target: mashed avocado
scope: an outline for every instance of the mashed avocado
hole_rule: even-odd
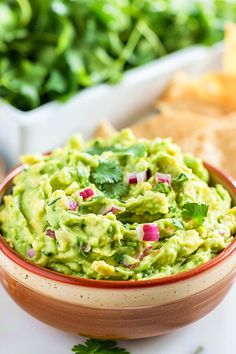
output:
[[[110,139],[98,139],[85,143],[77,136],[72,137],[67,146],[53,151],[50,155],[43,156],[29,155],[22,158],[25,168],[15,179],[12,194],[5,196],[0,211],[0,229],[5,240],[21,255],[36,264],[66,274],[95,279],[132,280],[161,277],[185,271],[204,263],[219,253],[231,242],[236,231],[236,208],[231,208],[231,198],[222,185],[210,186],[208,173],[201,162],[192,156],[183,154],[178,147],[168,139],[164,140],[158,138],[154,140],[136,139],[129,130],[124,130]]]

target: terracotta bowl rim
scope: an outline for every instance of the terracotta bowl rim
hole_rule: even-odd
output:
[[[190,270],[179,273],[161,278],[133,281],[99,280],[83,278],[63,274],[34,264],[20,255],[8,245],[0,233],[0,251],[2,251],[4,255],[12,261],[26,270],[47,279],[73,285],[96,288],[109,289],[119,289],[124,288],[128,289],[152,287],[171,284],[186,280],[195,276],[203,273],[222,262],[236,251],[236,239],[219,254],[207,262]],[[205,162],[204,164],[210,173],[210,175],[219,177],[222,183],[231,194],[236,196],[236,186],[232,178],[227,176],[218,169]],[[17,167],[10,171],[0,183],[0,193],[4,192],[4,190],[10,186],[13,178],[23,170],[24,165],[18,165]]]

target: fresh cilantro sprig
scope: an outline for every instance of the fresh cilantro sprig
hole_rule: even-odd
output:
[[[108,197],[113,198],[120,199],[124,196],[128,194],[129,190],[129,185],[121,181],[120,182],[113,184],[106,184],[102,186],[101,187],[102,190]]]
[[[100,340],[93,339],[89,339],[83,344],[76,345],[72,348],[72,352],[76,354],[131,354],[126,349],[118,347],[116,342],[111,340],[104,341]],[[193,354],[199,354],[203,352],[204,351],[204,347],[203,346],[199,346]]]
[[[102,185],[108,183],[110,184],[115,183],[121,181],[122,177],[122,171],[118,164],[112,161],[105,161],[99,163],[98,167],[92,171],[91,175],[93,182],[97,185]]]
[[[104,341],[93,339],[89,339],[83,344],[75,345],[72,349],[72,351],[76,354],[126,354],[130,354],[127,350],[122,348],[118,347],[116,342],[111,340]]]
[[[198,203],[186,202],[183,207],[182,214],[183,217],[186,221],[190,221],[194,222],[195,227],[196,226],[198,226],[202,225],[207,215],[208,211],[208,205],[204,203]]]
[[[95,183],[98,188],[105,193],[108,197],[113,198],[119,199],[129,192],[129,185],[122,181],[123,175],[122,171],[120,167],[116,162],[110,161],[102,161],[96,169],[92,170],[91,177],[93,183]]]

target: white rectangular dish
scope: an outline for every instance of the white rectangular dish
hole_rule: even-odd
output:
[[[136,115],[151,105],[153,101],[163,90],[175,71],[182,70],[199,73],[215,67],[219,68],[220,59],[222,52],[222,44],[218,44],[210,48],[198,46],[176,52],[142,67],[127,72],[120,84],[113,86],[105,84],[84,90],[76,95],[66,103],[62,104],[55,102],[50,103],[28,112],[22,112],[7,104],[2,102],[0,106],[0,156],[4,158],[7,164],[7,167],[11,167],[18,162],[19,155],[31,152],[41,152],[48,151],[55,147],[61,145],[73,133],[80,131],[86,138],[90,135],[101,120],[105,118],[118,127],[124,126],[129,118]]]

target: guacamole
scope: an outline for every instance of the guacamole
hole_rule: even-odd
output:
[[[5,196],[0,211],[0,230],[5,240],[21,255],[36,264],[64,274],[95,279],[124,280],[134,280],[163,277],[191,269],[206,262],[224,249],[232,241],[236,231],[236,208],[231,208],[231,197],[221,184],[210,186],[208,172],[199,159],[181,152],[180,148],[168,139],[157,138],[153,140],[136,139],[129,130],[124,130],[111,138],[93,140],[85,143],[80,136],[73,136],[65,147],[54,150],[50,155],[27,155],[22,158],[24,169],[14,180],[14,185],[11,194]]]

